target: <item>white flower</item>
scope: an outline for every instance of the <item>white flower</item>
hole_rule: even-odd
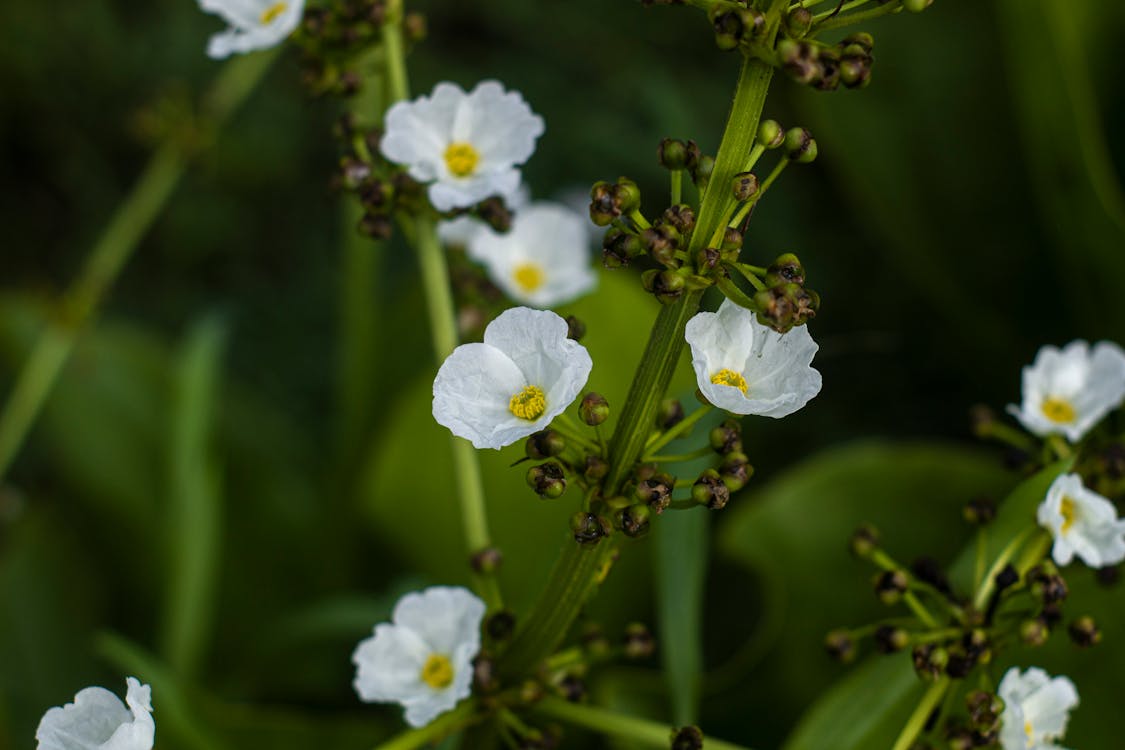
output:
[[[244,53],[274,46],[286,38],[299,24],[303,14],[305,0],[199,0],[200,6],[204,11],[217,14],[230,24],[230,28],[211,37],[206,54],[215,59],[225,58],[234,53]]]
[[[1041,437],[1053,434],[1064,434],[1070,442],[1077,442],[1105,416],[1125,399],[1125,352],[1113,342],[1099,342],[1090,348],[1087,342],[1078,339],[1060,350],[1052,345],[1040,348],[1032,365],[1022,368],[1022,406],[1009,405],[1008,410],[1031,432]]]
[[[447,427],[456,435],[470,440],[476,448],[501,448],[544,428],[571,404],[585,384],[593,362],[584,346],[567,338],[568,324],[555,313],[520,307],[503,311],[485,330],[483,343],[471,343],[457,347],[441,366],[433,384],[433,415],[437,422]]]
[[[357,672],[353,685],[362,700],[369,702],[397,702],[405,706],[405,720],[413,727],[424,726],[440,714],[449,710],[471,693],[472,661],[480,649],[480,627],[486,608],[481,600],[466,589],[458,587],[431,587],[419,593],[410,593],[401,598],[395,606],[391,624],[376,624],[373,636],[360,642],[352,656]]]
[[[1017,668],[1011,668],[1005,674],[998,688],[998,694],[1005,704],[1001,719],[1000,741],[1004,750],[1066,750],[1053,742],[1065,734],[1069,711],[1078,705],[1079,700],[1075,685],[1066,677],[1050,678],[1042,669],[1030,668],[1022,676]]]
[[[411,178],[429,184],[429,199],[438,211],[469,207],[493,195],[510,195],[520,184],[520,172],[514,167],[528,159],[534,151],[536,139],[544,132],[544,120],[532,112],[518,92],[506,92],[497,81],[484,81],[467,94],[453,83],[439,83],[429,97],[424,96],[410,102],[398,102],[388,110],[381,145],[382,154],[392,162],[408,166]]]
[[[1039,524],[1050,531],[1054,538],[1053,559],[1060,565],[1068,564],[1076,553],[1088,566],[1098,568],[1118,563],[1125,559],[1125,522],[1117,518],[1116,508],[1109,500],[1086,488],[1078,474],[1064,474],[1055,479],[1038,509],[1037,518]]]
[[[818,394],[822,385],[821,374],[810,366],[818,347],[804,326],[796,327],[782,335],[759,323],[753,313],[725,299],[717,313],[699,313],[686,323],[685,337],[690,346],[699,389],[711,404],[736,414],[751,414],[780,418],[796,412]]]
[[[153,747],[155,727],[151,712],[151,689],[132,677],[127,677],[127,708],[113,692],[100,687],[85,688],[76,694],[73,703],[49,709],[40,721],[36,734],[38,750],[149,750]]]
[[[550,307],[573,299],[592,290],[596,283],[596,277],[590,265],[585,217],[563,205],[551,203],[535,203],[516,213],[509,232],[502,234],[486,229],[472,235],[467,246],[469,256],[485,265],[492,281],[512,299],[518,302],[540,308]]]

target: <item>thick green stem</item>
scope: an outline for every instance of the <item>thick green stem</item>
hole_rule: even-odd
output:
[[[431,324],[432,343],[436,360],[440,363],[453,351],[458,342],[454,304],[444,250],[440,243],[434,222],[428,216],[416,219],[414,237]],[[477,455],[471,445],[463,439],[453,436],[452,444],[455,484],[461,506],[464,536],[470,555],[491,546],[481,473]],[[494,575],[477,574],[476,579],[477,589],[491,609],[499,608],[502,602]]]
[[[62,301],[60,313],[40,336],[21,370],[0,416],[0,480],[4,477],[50,393],[81,332],[96,316],[99,306],[143,237],[161,212],[186,169],[188,159],[179,143],[170,141],[158,149],[92,250],[80,275],[68,289]],[[203,100],[206,127],[217,128],[227,119],[257,85],[277,55],[274,51],[237,59],[225,67]]]
[[[374,750],[412,750],[434,743],[455,732],[466,728],[484,719],[488,714],[477,713],[477,704],[472,698],[463,702],[452,710],[439,716],[424,727],[404,732],[377,746]]]
[[[909,750],[925,726],[927,720],[939,703],[950,685],[950,678],[942,677],[930,687],[924,695],[894,744],[892,750]]]
[[[670,748],[673,728],[667,725],[621,714],[594,706],[572,703],[559,698],[549,697],[535,705],[537,712],[554,719],[601,733],[636,742],[654,748]],[[747,750],[741,746],[706,736],[703,743],[704,750]]]

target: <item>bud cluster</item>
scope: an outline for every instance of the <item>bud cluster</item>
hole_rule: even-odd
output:
[[[866,33],[857,33],[832,46],[813,40],[797,38],[787,38],[779,41],[776,48],[778,65],[796,82],[823,91],[834,91],[841,85],[854,89],[866,87],[869,83],[874,59],[871,54],[874,44],[873,36]],[[804,10],[799,8],[790,14],[790,19]]]
[[[805,287],[805,269],[796,255],[788,253],[780,256],[767,268],[763,280],[765,288],[757,292],[753,298],[759,322],[772,328],[780,333],[784,333],[796,326],[803,325],[816,316],[820,306],[820,297],[818,293]]]

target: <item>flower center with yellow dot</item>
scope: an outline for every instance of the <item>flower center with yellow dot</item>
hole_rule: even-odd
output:
[[[533,385],[528,385],[519,392],[511,397],[509,404],[509,410],[514,416],[527,421],[533,421],[542,416],[546,409],[546,397],[542,389]]]
[[[453,176],[461,178],[467,177],[473,174],[479,162],[480,158],[478,151],[470,144],[465,142],[454,142],[447,147],[444,153],[444,159],[449,171]]]
[[[1060,513],[1063,518],[1063,523],[1061,527],[1061,532],[1066,533],[1073,527],[1078,518],[1078,510],[1077,505],[1073,499],[1068,496],[1064,496],[1060,503]]]
[[[437,689],[447,688],[453,682],[454,672],[452,664],[448,657],[440,654],[431,654],[423,665],[420,677],[422,681],[432,688]]]
[[[1041,406],[1041,411],[1048,420],[1058,424],[1064,424],[1073,422],[1076,417],[1076,412],[1072,404],[1066,399],[1058,397],[1048,397],[1043,402]]]
[[[512,276],[515,283],[518,287],[526,293],[531,293],[542,287],[545,282],[545,273],[540,265],[533,263],[524,263],[515,267],[512,272]]]
[[[736,387],[745,395],[748,390],[748,386],[743,375],[733,370],[724,368],[720,370],[711,376],[711,383],[718,385],[722,385]]]
[[[264,10],[261,14],[259,19],[262,26],[267,26],[283,14],[288,8],[287,2],[276,2]]]

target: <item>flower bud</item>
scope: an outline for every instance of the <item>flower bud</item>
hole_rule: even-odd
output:
[[[789,12],[785,20],[787,33],[791,37],[797,39],[804,37],[811,29],[813,21],[813,14],[807,9],[803,7],[797,7]]]
[[[716,469],[706,469],[692,486],[692,499],[697,503],[705,506],[709,509],[716,510],[722,509],[730,500],[730,490]]]
[[[677,268],[683,263],[675,255],[680,246],[681,235],[673,226],[664,225],[651,227],[642,231],[639,236],[641,245],[653,258],[657,262],[669,268]]]
[[[693,181],[699,189],[705,188],[713,171],[715,164],[715,158],[706,154],[700,157],[696,166],[692,171],[692,175]]]
[[[844,630],[834,630],[827,634],[824,643],[826,652],[834,659],[842,663],[849,663],[854,660],[856,653],[855,643],[850,633]]]
[[[752,172],[742,172],[735,175],[732,181],[732,191],[735,199],[740,202],[749,200],[758,194],[759,190],[759,184],[758,179]]]
[[[871,76],[871,63],[870,58],[847,56],[842,58],[839,64],[839,79],[848,89],[861,89],[869,85]]]
[[[691,232],[694,227],[696,219],[692,208],[686,204],[677,204],[666,209],[662,216],[662,223],[669,226],[673,227],[682,234],[687,234]]]
[[[608,268],[617,268],[628,265],[630,260],[645,252],[645,248],[639,237],[617,228],[613,228],[608,231],[603,239],[603,263]]]
[[[1082,616],[1073,621],[1068,628],[1068,632],[1073,643],[1082,648],[1089,648],[1101,642],[1102,638],[1101,632],[1097,627],[1095,622],[1090,616]]]
[[[949,655],[945,649],[931,644],[921,644],[914,647],[912,654],[913,664],[916,672],[923,680],[934,681],[943,673],[948,663]]]
[[[555,431],[548,429],[531,434],[525,443],[525,452],[528,458],[538,460],[558,456],[565,450],[566,446],[565,440]]]
[[[768,149],[773,149],[782,145],[785,137],[785,133],[781,125],[776,120],[769,119],[760,121],[756,136],[756,143]]]
[[[639,480],[633,493],[635,500],[646,504],[659,514],[665,511],[671,502],[671,496],[675,483],[675,478],[665,473],[657,473],[651,477]]]
[[[1041,619],[1037,618],[1033,618],[1024,621],[1020,624],[1019,631],[1019,635],[1022,642],[1026,645],[1036,647],[1044,645],[1047,641],[1050,634],[1049,629]]]
[[[687,168],[690,157],[688,146],[684,141],[665,137],[660,142],[657,153],[659,165],[670,170],[678,170]]]
[[[565,318],[568,328],[567,338],[575,341],[579,341],[586,335],[586,326],[580,319],[573,315],[569,315]]]
[[[638,185],[632,180],[621,176],[617,183],[612,186],[611,192],[613,200],[619,214],[629,214],[640,209],[641,195]]]
[[[964,507],[962,515],[966,522],[975,525],[986,525],[992,521],[995,517],[996,511],[996,504],[990,499],[982,497],[972,498]]]
[[[641,504],[633,504],[619,511],[618,520],[618,525],[626,536],[633,538],[644,536],[648,531],[650,527],[651,512],[648,506]]]
[[[949,649],[949,657],[946,669],[946,674],[953,679],[963,679],[968,676],[976,665],[976,657],[965,652],[962,647],[957,646]]]
[[[725,455],[732,452],[742,452],[741,435],[741,424],[736,418],[728,418],[709,432],[709,442],[713,450],[720,454]]]
[[[656,426],[662,430],[667,430],[673,427],[684,419],[684,409],[682,404],[678,399],[670,398],[662,400],[658,408],[656,418]]]
[[[684,277],[668,269],[657,273],[652,282],[652,291],[657,300],[664,304],[670,304],[676,301],[683,294],[685,283]]]
[[[592,656],[599,657],[607,656],[610,652],[611,648],[610,642],[601,626],[595,623],[588,623],[584,626],[581,638],[582,646],[586,653]]]
[[[770,287],[787,284],[804,284],[806,277],[805,270],[798,257],[792,253],[787,253],[777,257],[767,270],[764,281],[766,285]]]
[[[567,483],[562,466],[553,460],[533,467],[527,470],[526,479],[529,486],[543,499],[555,499],[559,497],[565,492]]]
[[[905,630],[889,625],[882,625],[875,631],[874,638],[876,647],[881,653],[888,654],[900,651],[909,644],[909,635]]]
[[[884,571],[876,577],[875,590],[877,595],[882,603],[889,606],[895,604],[900,601],[903,595],[907,590],[909,583],[907,576],[900,569],[891,571]]]
[[[787,158],[795,162],[804,164],[813,162],[817,155],[816,143],[807,129],[798,126],[787,131],[783,145],[786,153]]]
[[[608,462],[600,456],[588,455],[585,460],[583,471],[584,478],[591,482],[595,482],[603,478],[608,474],[609,466]]]
[[[846,46],[857,45],[863,49],[869,55],[872,51],[875,43],[872,35],[865,32],[858,32],[850,35],[844,39],[842,43]]]
[[[605,397],[595,392],[590,392],[585,395],[579,405],[579,413],[580,417],[585,424],[589,426],[596,426],[605,422],[609,415],[609,407],[608,402]]]
[[[850,541],[850,548],[853,555],[860,559],[869,559],[873,552],[878,549],[880,538],[878,530],[872,524],[862,524],[852,535]]]
[[[611,184],[602,181],[594,183],[590,193],[591,201],[589,208],[589,214],[592,222],[599,226],[608,226],[620,213],[614,203]]]
[[[920,13],[933,4],[933,0],[903,0],[903,8],[912,13]]]
[[[501,551],[493,546],[479,550],[470,557],[470,566],[476,573],[489,574],[496,572],[500,568],[503,558]]]
[[[418,43],[426,39],[428,32],[428,25],[425,16],[420,13],[415,12],[411,12],[404,15],[402,24],[404,35],[407,41],[414,43]]]
[[[736,260],[742,248],[744,240],[743,233],[736,228],[729,227],[725,230],[720,250],[724,255],[723,259],[732,262]]]
[[[1041,600],[1045,605],[1056,604],[1065,600],[1069,592],[1065,579],[1060,575],[1056,566],[1049,560],[1032,568],[1026,576],[1032,595]]]
[[[730,452],[724,459],[719,468],[719,472],[725,484],[731,492],[736,492],[745,486],[753,474],[754,470],[745,455],[739,452]]]
[[[576,541],[580,544],[588,546],[596,544],[609,534],[611,527],[597,515],[586,512],[578,512],[570,517],[570,527]]]
[[[627,625],[624,632],[624,654],[628,659],[635,660],[650,658],[655,651],[655,640],[648,628],[643,624],[634,622]]]
[[[704,737],[700,729],[694,726],[690,726],[672,730],[671,750],[703,750],[704,746]]]
[[[497,642],[503,642],[508,640],[514,632],[516,627],[516,619],[513,612],[506,610],[501,610],[489,616],[485,623],[485,632],[492,641]]]
[[[393,223],[388,215],[380,213],[366,213],[360,220],[358,227],[361,234],[376,240],[387,240],[392,236],[393,230]]]
[[[475,208],[476,213],[490,228],[499,233],[505,233],[510,231],[512,222],[512,212],[501,198],[494,196],[481,201]]]
[[[966,696],[965,703],[972,729],[983,732],[989,732],[997,727],[1004,709],[1004,703],[997,695],[983,690],[976,690],[971,692]]]

